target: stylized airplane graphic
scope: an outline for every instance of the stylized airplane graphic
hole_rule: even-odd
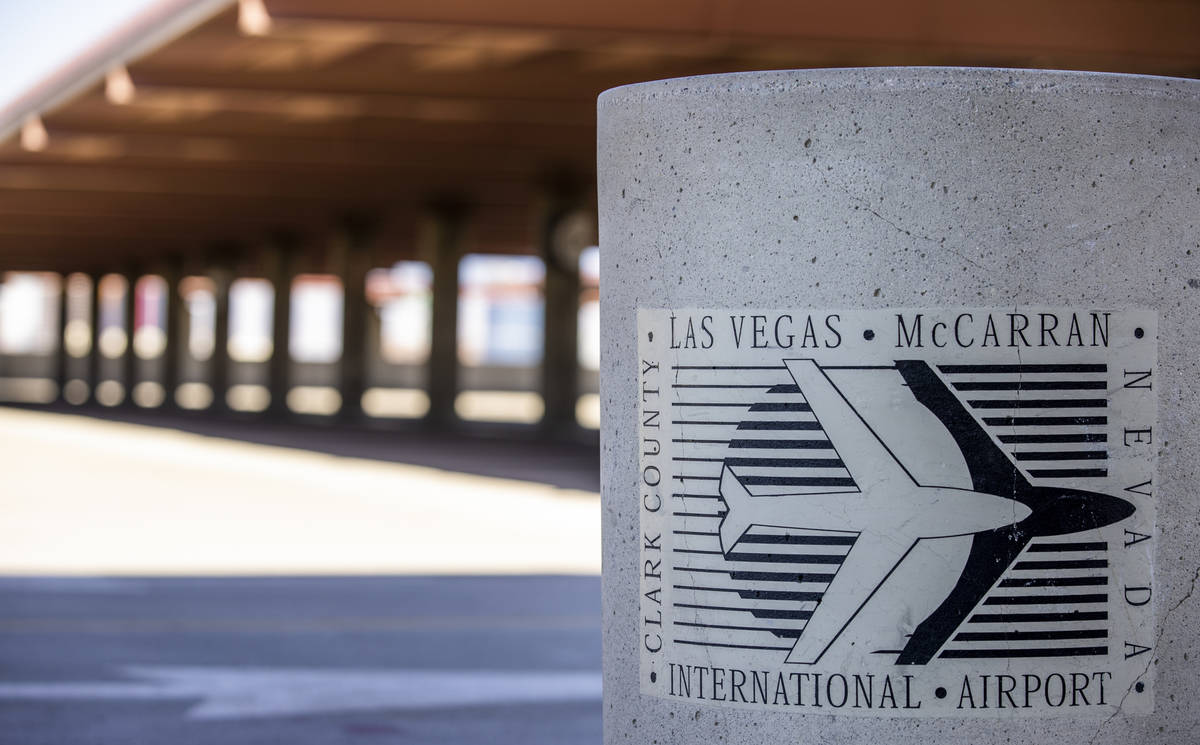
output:
[[[942,603],[914,628],[898,658],[897,664],[923,664],[929,661],[1034,536],[1072,533],[1113,523],[1134,513],[1128,501],[1098,493],[1066,488],[1032,486],[924,361],[902,361],[895,364],[914,398],[935,415],[957,444],[970,474],[972,488],[921,484],[813,359],[785,360],[789,371],[859,490],[855,492],[767,496],[751,496],[728,465],[723,468],[719,490],[728,508],[720,526],[721,549],[727,554],[752,525],[855,533],[859,534],[788,657],[789,662],[815,664],[890,581],[921,582],[922,587],[889,587],[892,600],[924,595]],[[963,568],[938,586],[902,565],[922,552],[917,547],[953,537],[942,543],[941,563]],[[880,608],[876,603],[871,613],[911,613],[911,608]]]

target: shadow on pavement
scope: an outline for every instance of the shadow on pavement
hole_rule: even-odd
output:
[[[221,418],[210,414],[141,410],[121,407],[71,406],[62,403],[43,406],[4,404],[16,409],[90,417],[96,419],[172,429],[205,436],[303,450],[331,455],[407,464],[476,475],[524,480],[562,488],[599,492],[599,450],[595,442],[587,443],[563,439],[551,440],[538,437],[532,428],[480,427],[471,432],[437,433],[384,421],[348,424],[301,417],[290,420],[274,420],[231,414]]]

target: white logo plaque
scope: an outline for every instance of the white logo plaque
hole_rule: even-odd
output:
[[[1104,716],[1153,711],[1156,400],[1156,314],[1145,310],[1022,307],[860,310],[639,309],[638,318],[640,581],[641,690],[646,694],[720,705],[815,714],[938,717]]]

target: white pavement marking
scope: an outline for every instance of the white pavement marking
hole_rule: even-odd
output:
[[[0,700],[134,700],[157,701],[200,699],[185,715],[192,719],[236,719],[389,709],[422,709],[527,703],[547,703],[601,700],[601,676],[599,672],[394,670],[357,670],[136,666],[121,669],[131,681],[31,682],[0,683]]]
[[[0,574],[394,574],[600,573],[600,506],[597,494],[522,481],[462,474],[424,467],[336,456],[201,436],[165,429],[57,414],[0,409],[0,516]]]

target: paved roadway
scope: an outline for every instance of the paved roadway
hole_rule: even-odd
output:
[[[423,433],[214,419],[119,409],[0,409],[0,745],[119,745],[415,743],[598,743],[600,739],[599,514],[596,447],[483,436],[430,436]]]
[[[600,684],[599,579],[585,576],[403,577],[241,578],[0,578],[0,742],[4,745],[115,745],[419,743],[522,745],[600,742]]]

